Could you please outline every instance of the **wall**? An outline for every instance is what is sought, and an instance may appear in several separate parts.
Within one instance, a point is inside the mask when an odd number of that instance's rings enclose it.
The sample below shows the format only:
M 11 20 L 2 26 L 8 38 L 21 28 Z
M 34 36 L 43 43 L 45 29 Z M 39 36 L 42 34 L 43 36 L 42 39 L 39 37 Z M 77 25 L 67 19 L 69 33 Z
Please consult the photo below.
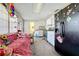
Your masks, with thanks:
M 30 32 L 30 30 L 29 27 L 30 29 L 29 25 L 29 21 L 25 21 L 24 24 L 24 32 Z
M 45 20 L 37 20 L 39 21 L 35 20 L 34 23 L 35 21 L 35 30 L 40 28 L 38 27 L 40 26 L 45 26 Z M 30 28 L 29 25 L 30 21 L 25 21 L 24 24 L 25 24 L 24 27 L 24 32 L 30 32 Z
M 41 21 L 36 21 L 35 24 L 35 29 L 39 29 L 39 26 L 45 26 L 45 20 L 39 20 Z

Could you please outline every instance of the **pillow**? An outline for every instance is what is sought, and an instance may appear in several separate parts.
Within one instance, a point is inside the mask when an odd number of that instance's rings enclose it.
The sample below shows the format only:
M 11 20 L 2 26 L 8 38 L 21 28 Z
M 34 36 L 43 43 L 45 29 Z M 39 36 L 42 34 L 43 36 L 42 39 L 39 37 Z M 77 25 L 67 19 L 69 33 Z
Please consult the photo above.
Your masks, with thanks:
M 1 35 L 1 39 L 3 40 L 7 40 L 8 39 L 7 35 L 3 34 L 5 35 Z

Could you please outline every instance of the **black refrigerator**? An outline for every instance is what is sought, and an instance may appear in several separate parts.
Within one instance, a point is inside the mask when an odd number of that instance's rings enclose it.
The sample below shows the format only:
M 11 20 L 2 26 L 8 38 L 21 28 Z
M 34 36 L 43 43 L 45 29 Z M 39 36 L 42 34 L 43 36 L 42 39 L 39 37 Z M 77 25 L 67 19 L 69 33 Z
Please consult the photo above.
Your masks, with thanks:
M 55 21 L 56 22 L 55 27 L 56 25 L 55 34 L 55 50 L 62 55 L 69 56 L 73 56 L 71 55 L 75 56 L 79 56 L 79 4 L 74 4 L 76 3 L 68 5 L 73 7 L 71 7 L 72 9 L 69 15 L 65 15 L 65 16 L 64 18 L 63 12 L 66 12 L 67 8 L 67 7 L 59 12 L 59 13 L 56 14 L 55 17 L 56 18 Z M 73 6 L 77 5 L 76 6 L 76 7 Z M 58 16 L 56 15 L 59 14 Z M 63 11 L 64 10 L 66 11 Z

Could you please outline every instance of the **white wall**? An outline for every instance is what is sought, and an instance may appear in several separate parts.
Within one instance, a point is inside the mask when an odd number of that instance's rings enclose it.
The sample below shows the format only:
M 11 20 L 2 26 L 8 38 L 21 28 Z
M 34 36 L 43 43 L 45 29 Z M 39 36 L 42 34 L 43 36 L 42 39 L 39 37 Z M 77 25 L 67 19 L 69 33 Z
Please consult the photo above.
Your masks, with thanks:
M 38 27 L 40 26 L 45 26 L 45 20 L 40 20 L 38 21 L 34 21 L 35 23 L 35 30 L 40 28 Z M 30 28 L 29 25 L 30 21 L 25 21 L 24 28 L 24 32 L 30 32 Z
M 39 26 L 45 26 L 45 20 L 39 20 L 41 21 L 36 21 L 35 24 L 35 29 L 39 29 Z
M 29 21 L 25 21 L 24 24 L 24 32 L 30 32 L 29 27 L 30 29 L 29 25 Z

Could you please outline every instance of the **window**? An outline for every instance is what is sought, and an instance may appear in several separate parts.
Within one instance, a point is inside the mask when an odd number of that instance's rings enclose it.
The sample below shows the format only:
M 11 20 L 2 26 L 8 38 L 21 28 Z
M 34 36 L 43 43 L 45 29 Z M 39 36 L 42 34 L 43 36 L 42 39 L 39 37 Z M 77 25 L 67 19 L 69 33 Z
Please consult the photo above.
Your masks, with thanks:
M 0 34 L 4 34 L 8 33 L 8 13 L 5 7 L 1 4 L 0 5 Z
M 18 22 L 16 17 L 10 17 L 10 33 L 18 32 L 17 31 Z

